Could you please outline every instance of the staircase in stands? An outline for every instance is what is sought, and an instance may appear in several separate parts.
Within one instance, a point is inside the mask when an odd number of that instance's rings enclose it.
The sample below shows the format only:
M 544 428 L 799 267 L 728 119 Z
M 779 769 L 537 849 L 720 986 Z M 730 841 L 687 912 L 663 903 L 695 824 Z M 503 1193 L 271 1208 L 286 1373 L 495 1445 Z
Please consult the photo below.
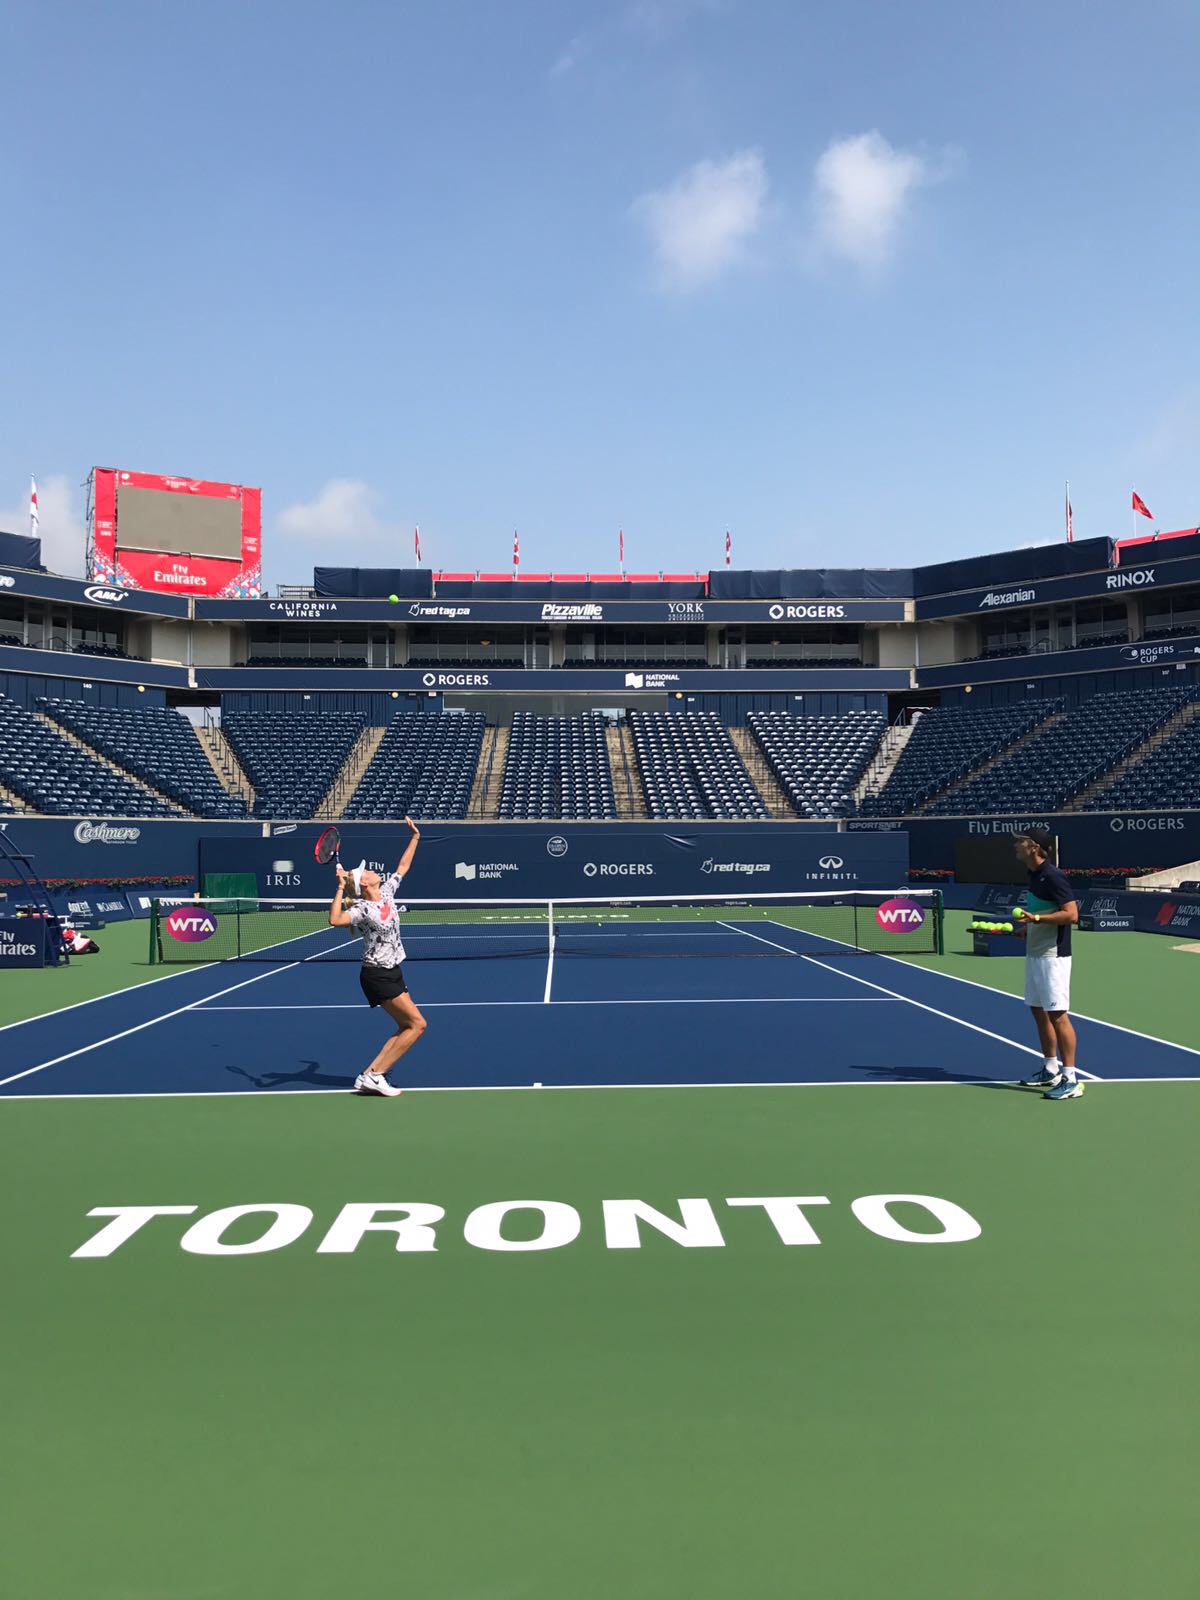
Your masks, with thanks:
M 728 729 L 732 742 L 772 819 L 795 819 L 797 814 L 749 728 L 745 726 L 733 726 Z
M 1186 724 L 1200 714 L 1200 701 L 1193 701 L 1155 730 L 1143 744 L 1139 746 L 1110 770 L 1075 794 L 1067 804 L 1066 809 L 1073 810 L 1080 809 L 1101 790 L 1137 766 L 1182 729 Z
M 134 786 L 166 804 L 181 817 L 189 817 L 195 815 L 177 801 L 120 765 L 108 756 L 88 743 L 71 730 L 40 711 L 34 711 L 33 715 L 56 734 Z
M 254 788 L 241 766 L 231 745 L 217 723 L 210 722 L 203 726 L 193 725 L 196 736 L 219 782 L 231 797 L 244 799 L 248 814 L 252 814 L 255 798 Z
M 612 776 L 614 798 L 618 820 L 640 820 L 648 817 L 643 784 L 636 762 L 631 731 L 627 724 L 608 723 L 605 732 Z
M 358 736 L 348 755 L 314 813 L 315 820 L 329 822 L 341 820 L 346 808 L 383 739 L 387 728 L 371 726 L 364 729 Z
M 994 756 L 989 758 L 960 777 L 924 798 L 916 808 L 916 815 L 925 812 L 934 803 L 956 792 L 972 780 L 985 774 L 1014 753 L 1062 721 L 1068 713 L 1060 710 L 1052 713 L 1021 737 L 1012 741 Z

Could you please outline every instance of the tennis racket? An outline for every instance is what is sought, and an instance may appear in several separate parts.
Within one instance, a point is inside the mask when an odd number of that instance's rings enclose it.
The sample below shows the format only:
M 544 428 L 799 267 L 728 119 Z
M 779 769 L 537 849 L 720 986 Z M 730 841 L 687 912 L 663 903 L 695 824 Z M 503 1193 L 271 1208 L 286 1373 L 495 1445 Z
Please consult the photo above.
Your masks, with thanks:
M 323 866 L 339 860 L 341 839 L 339 830 L 335 827 L 331 826 L 324 829 L 317 839 L 314 846 L 314 853 L 317 863 Z

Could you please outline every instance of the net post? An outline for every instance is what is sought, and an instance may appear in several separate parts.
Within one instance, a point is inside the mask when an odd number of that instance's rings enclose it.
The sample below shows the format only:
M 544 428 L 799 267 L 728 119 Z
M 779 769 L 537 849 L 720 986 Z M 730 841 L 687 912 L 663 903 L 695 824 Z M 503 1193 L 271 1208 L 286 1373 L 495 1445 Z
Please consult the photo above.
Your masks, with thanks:
M 941 889 L 934 890 L 935 898 L 935 953 L 939 955 L 944 954 L 944 895 Z
M 159 902 L 158 898 L 152 898 L 151 902 L 149 922 L 149 944 L 148 965 L 158 964 L 158 934 Z
M 550 899 L 547 903 L 548 947 L 548 955 L 554 954 L 555 941 L 554 902 Z

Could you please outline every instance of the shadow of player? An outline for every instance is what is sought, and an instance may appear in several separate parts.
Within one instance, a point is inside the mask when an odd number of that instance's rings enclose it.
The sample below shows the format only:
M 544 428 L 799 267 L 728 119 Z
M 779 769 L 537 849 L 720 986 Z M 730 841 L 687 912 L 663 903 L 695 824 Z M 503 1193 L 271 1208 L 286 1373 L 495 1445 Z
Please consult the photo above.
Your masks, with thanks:
M 958 1083 L 994 1090 L 1013 1090 L 1023 1093 L 1028 1093 L 1017 1081 L 999 1080 L 985 1074 L 973 1073 L 956 1073 L 937 1066 L 896 1067 L 884 1066 L 857 1066 L 850 1068 L 866 1077 L 882 1081 L 906 1082 Z
M 352 1086 L 353 1078 L 345 1073 L 335 1076 L 322 1073 L 321 1063 L 311 1060 L 303 1063 L 304 1070 L 280 1071 L 255 1075 L 236 1065 L 227 1065 L 225 1070 L 231 1074 L 239 1076 L 261 1089 L 273 1089 L 287 1085 L 348 1090 Z

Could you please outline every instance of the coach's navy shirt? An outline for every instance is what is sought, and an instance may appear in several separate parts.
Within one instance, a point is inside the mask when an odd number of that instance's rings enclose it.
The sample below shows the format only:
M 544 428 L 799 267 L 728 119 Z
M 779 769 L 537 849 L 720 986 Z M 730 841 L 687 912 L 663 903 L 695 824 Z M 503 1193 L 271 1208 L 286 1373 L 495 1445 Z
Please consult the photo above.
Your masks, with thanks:
M 1077 898 L 1064 872 L 1048 860 L 1030 874 L 1028 897 L 1028 911 L 1042 913 L 1058 910 Z M 1049 955 L 1068 958 L 1071 954 L 1071 923 L 1047 927 L 1031 924 L 1027 931 L 1026 951 L 1028 956 Z

